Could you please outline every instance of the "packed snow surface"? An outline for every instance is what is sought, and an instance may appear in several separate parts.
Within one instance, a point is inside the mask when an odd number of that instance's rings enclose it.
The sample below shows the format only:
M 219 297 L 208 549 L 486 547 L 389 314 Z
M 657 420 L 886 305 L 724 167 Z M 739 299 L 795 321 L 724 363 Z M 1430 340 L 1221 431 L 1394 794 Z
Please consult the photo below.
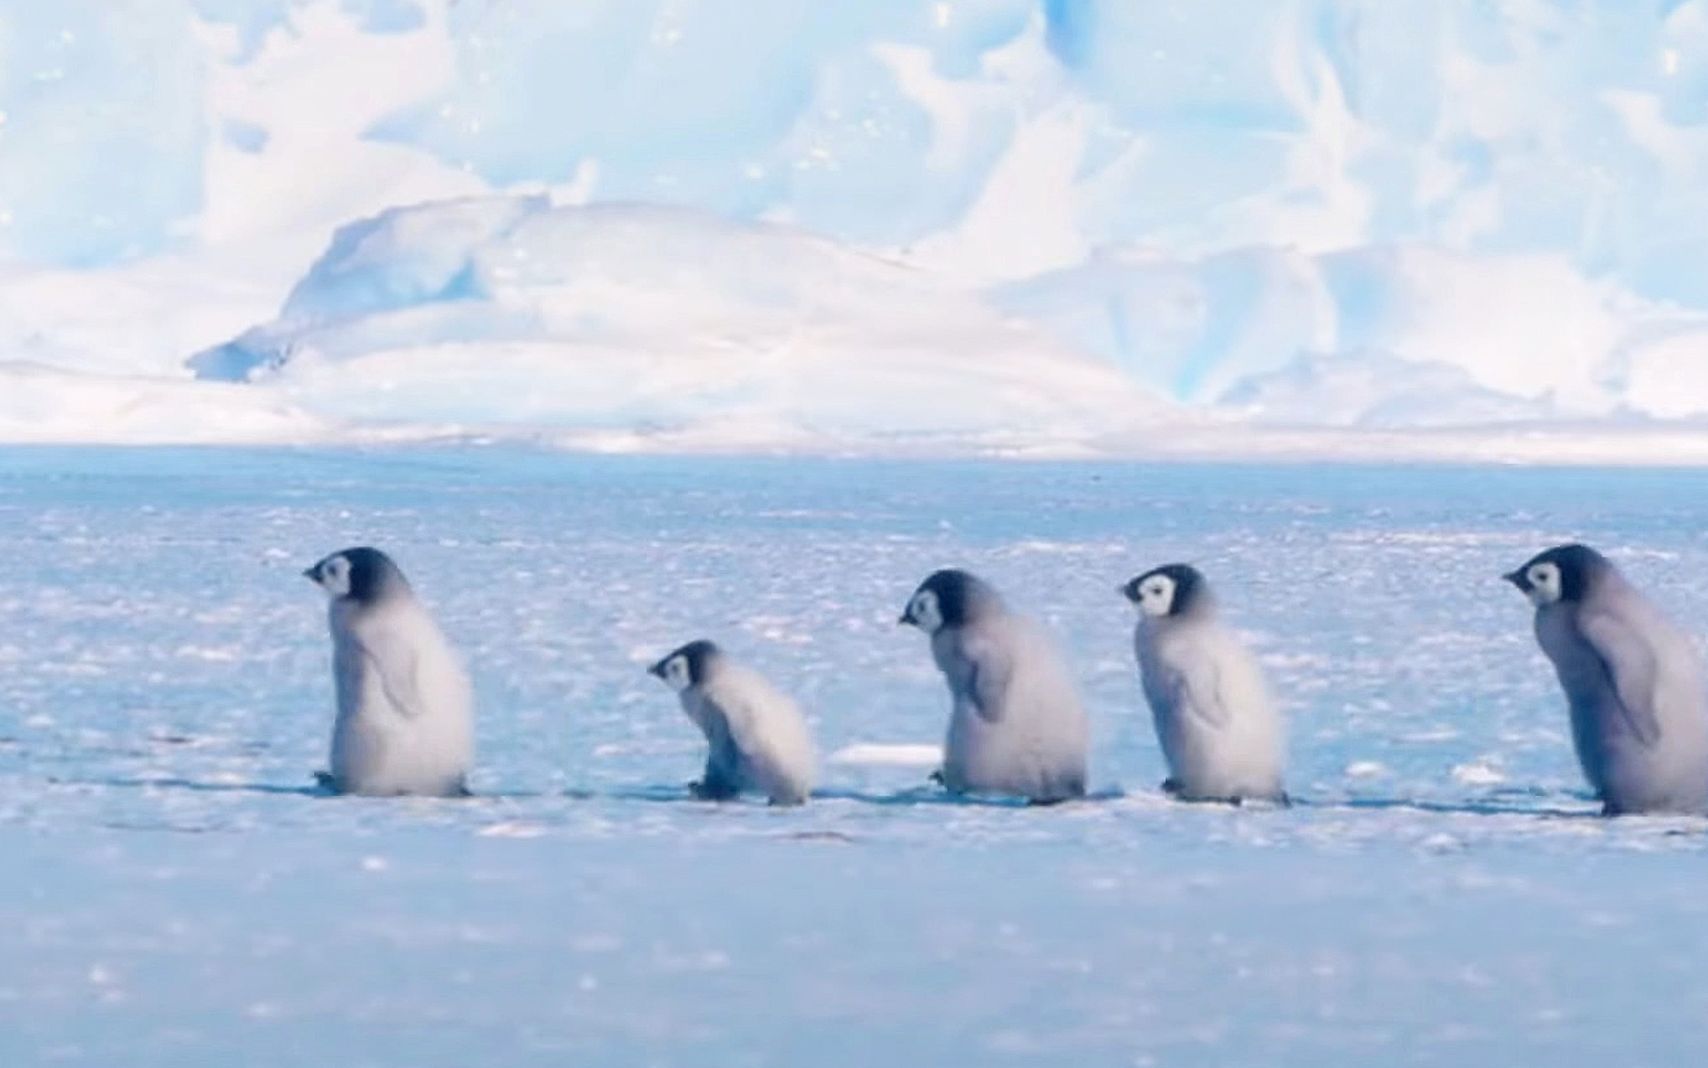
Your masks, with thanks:
M 581 457 L 497 449 L 333 450 L 0 450 L 0 1064 L 109 1066 L 804 1064 L 1250 1065 L 1691 1064 L 1708 1056 L 1704 819 L 1597 819 L 1572 761 L 1561 698 L 1529 631 L 1530 607 L 1497 577 L 1540 547 L 1573 536 L 1599 546 L 1693 632 L 1708 620 L 1707 474 L 1641 470 L 854 462 Z M 328 550 L 370 541 L 391 551 L 470 662 L 479 697 L 478 797 L 468 801 L 335 799 L 307 789 L 325 758 L 332 704 L 322 596 L 298 572 Z M 976 569 L 1061 635 L 1094 721 L 1093 798 L 1052 808 L 949 802 L 924 781 L 947 702 L 923 639 L 893 621 L 920 576 L 951 563 Z M 1163 770 L 1138 693 L 1121 582 L 1149 564 L 1195 561 L 1257 650 L 1290 719 L 1294 808 L 1183 806 L 1157 793 Z M 646 663 L 693 636 L 715 637 L 800 698 L 826 758 L 822 794 L 801 810 L 689 801 L 701 743 Z

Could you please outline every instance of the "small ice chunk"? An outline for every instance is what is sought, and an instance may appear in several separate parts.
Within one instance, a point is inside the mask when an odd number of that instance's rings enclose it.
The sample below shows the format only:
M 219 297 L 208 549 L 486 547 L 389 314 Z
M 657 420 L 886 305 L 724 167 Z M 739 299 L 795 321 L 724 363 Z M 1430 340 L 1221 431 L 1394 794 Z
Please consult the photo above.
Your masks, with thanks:
M 943 761 L 941 747 L 932 744 L 894 743 L 854 743 L 837 750 L 829 756 L 828 763 L 835 765 L 856 765 L 914 767 L 935 767 Z
M 514 821 L 505 821 L 481 828 L 477 833 L 481 837 L 525 838 L 536 838 L 544 834 L 544 828 L 537 824 Z
M 1473 761 L 1455 766 L 1451 773 L 1454 780 L 1461 785 L 1474 786 L 1486 786 L 1499 784 L 1506 781 L 1506 776 L 1498 769 L 1483 761 Z

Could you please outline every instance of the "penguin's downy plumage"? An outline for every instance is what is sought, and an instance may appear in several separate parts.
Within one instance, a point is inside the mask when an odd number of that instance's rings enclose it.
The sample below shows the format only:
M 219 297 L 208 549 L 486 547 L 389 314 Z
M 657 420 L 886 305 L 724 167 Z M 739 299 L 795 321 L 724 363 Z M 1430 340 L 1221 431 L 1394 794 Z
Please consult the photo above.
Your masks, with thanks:
M 1034 622 L 1010 611 L 994 588 L 969 572 L 950 569 L 934 572 L 914 591 L 899 622 L 917 627 L 930 637 L 933 656 L 946 682 L 952 702 L 941 774 L 945 787 L 955 793 L 1008 795 L 1046 803 L 1083 796 L 1087 784 L 1088 720 L 1064 659 L 1047 633 Z
M 735 661 L 709 640 L 690 642 L 659 660 L 648 671 L 676 689 L 684 712 L 705 736 L 709 749 L 702 779 L 692 787 L 698 797 L 723 801 L 751 791 L 765 794 L 774 805 L 795 805 L 806 801 L 814 784 L 816 759 L 806 721 L 798 705 L 757 672 Z
M 1223 624 L 1206 581 L 1197 569 L 1185 564 L 1171 564 L 1149 570 L 1121 587 L 1121 593 L 1141 612 L 1133 639 L 1143 688 L 1169 772 L 1164 788 L 1182 799 L 1235 802 L 1254 798 L 1284 802 L 1285 745 L 1282 724 L 1255 658 L 1237 635 Z
M 358 547 L 331 554 L 303 573 L 328 593 L 337 711 L 331 746 L 329 784 L 340 793 L 383 796 L 408 795 L 456 796 L 464 793 L 473 755 L 473 704 L 471 684 L 459 658 L 394 562 L 378 549 Z
M 1553 665 L 1567 700 L 1574 744 L 1582 770 L 1610 815 L 1651 812 L 1703 813 L 1708 810 L 1708 690 L 1702 662 L 1693 642 L 1653 605 L 1600 552 L 1582 544 L 1568 544 L 1545 550 L 1505 577 L 1535 604 L 1534 627 L 1538 643 Z

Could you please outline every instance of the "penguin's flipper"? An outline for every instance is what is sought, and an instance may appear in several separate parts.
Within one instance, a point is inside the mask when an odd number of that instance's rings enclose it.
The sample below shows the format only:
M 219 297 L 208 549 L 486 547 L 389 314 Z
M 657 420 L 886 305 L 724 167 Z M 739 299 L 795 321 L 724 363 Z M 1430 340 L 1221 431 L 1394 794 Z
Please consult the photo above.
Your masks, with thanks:
M 1661 728 L 1656 706 L 1661 696 L 1657 678 L 1660 658 L 1643 633 L 1619 615 L 1604 611 L 1582 611 L 1578 620 L 1578 628 L 1600 661 L 1625 722 L 1631 732 L 1644 746 L 1652 748 L 1660 742 Z
M 1001 643 L 974 637 L 964 640 L 962 652 L 971 665 L 967 680 L 967 690 L 977 715 L 988 724 L 1001 721 L 1006 696 L 1013 670 L 1011 655 Z
M 390 634 L 383 633 L 364 638 L 364 651 L 380 681 L 388 702 L 395 711 L 408 718 L 418 717 L 427 710 L 420 674 L 420 654 L 413 644 Z

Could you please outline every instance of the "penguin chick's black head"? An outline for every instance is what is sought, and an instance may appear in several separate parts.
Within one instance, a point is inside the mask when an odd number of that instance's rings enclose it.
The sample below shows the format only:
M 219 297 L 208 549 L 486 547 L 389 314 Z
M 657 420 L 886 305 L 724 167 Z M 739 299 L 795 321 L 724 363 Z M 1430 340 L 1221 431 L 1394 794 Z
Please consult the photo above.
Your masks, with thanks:
M 719 647 L 711 641 L 702 639 L 687 643 L 647 668 L 649 673 L 672 684 L 679 689 L 702 683 L 712 661 L 722 653 Z
M 380 550 L 365 546 L 351 548 L 329 555 L 304 572 L 305 576 L 319 585 L 335 598 L 347 598 L 358 603 L 369 604 L 396 590 L 408 590 L 408 584 L 394 562 Z
M 1154 568 L 1127 582 L 1120 591 L 1128 600 L 1148 615 L 1158 616 L 1181 615 L 1199 606 L 1207 596 L 1208 587 L 1201 573 L 1189 564 L 1175 563 Z
M 934 633 L 941 628 L 962 626 L 986 613 L 1001 610 L 1002 601 L 995 589 L 978 577 L 961 569 L 941 569 L 928 576 L 915 591 L 898 621 L 899 624 L 916 626 L 928 633 Z
M 1595 549 L 1579 543 L 1571 543 L 1554 547 L 1537 554 L 1518 569 L 1503 576 L 1540 606 L 1557 601 L 1579 602 L 1600 578 L 1613 569 L 1613 565 Z

